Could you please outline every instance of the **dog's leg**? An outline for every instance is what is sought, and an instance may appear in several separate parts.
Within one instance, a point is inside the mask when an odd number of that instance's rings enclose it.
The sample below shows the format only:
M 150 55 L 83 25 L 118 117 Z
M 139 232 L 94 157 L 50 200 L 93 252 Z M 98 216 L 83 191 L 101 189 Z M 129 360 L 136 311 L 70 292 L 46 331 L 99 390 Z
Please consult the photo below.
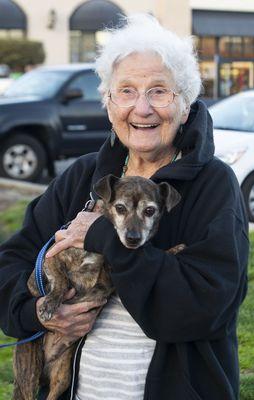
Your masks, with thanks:
M 60 258 L 59 253 L 53 257 L 45 260 L 43 270 L 46 276 L 48 281 L 47 286 L 47 293 L 42 304 L 39 309 L 39 315 L 42 321 L 46 321 L 50 320 L 55 312 L 62 302 L 65 294 L 69 287 L 69 282 L 67 277 L 65 273 L 65 266 Z
M 17 346 L 14 350 L 13 357 L 14 387 L 13 395 L 12 400 L 35 400 L 39 385 L 39 380 L 42 372 L 43 366 L 43 362 L 42 339 L 40 338 L 36 340 L 36 341 L 21 345 Z
M 77 340 L 77 338 L 73 339 L 73 338 L 57 333 L 49 332 L 45 335 L 44 340 L 45 365 L 46 363 L 50 364 L 56 361 L 57 358 L 61 357 L 64 352 L 74 344 Z
M 13 389 L 12 400 L 26 400 L 26 399 L 23 395 L 19 386 L 16 380 L 14 380 L 13 387 Z M 29 400 L 34 399 L 31 397 L 26 398 Z
M 50 390 L 48 396 L 46 400 L 56 400 L 66 391 L 70 384 L 71 378 L 71 363 L 74 346 L 70 346 L 60 357 L 53 362 L 47 364 L 46 369 L 47 369 L 46 374 L 49 379 L 50 383 Z
M 186 248 L 186 245 L 184 244 L 181 244 L 177 245 L 167 250 L 167 252 L 172 254 L 174 255 L 178 253 Z

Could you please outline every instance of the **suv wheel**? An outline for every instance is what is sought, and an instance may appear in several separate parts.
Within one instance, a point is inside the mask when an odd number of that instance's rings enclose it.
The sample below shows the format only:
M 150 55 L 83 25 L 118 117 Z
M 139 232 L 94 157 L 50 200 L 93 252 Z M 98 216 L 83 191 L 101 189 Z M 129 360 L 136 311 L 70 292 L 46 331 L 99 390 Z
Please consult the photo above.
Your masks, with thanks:
M 0 176 L 19 180 L 36 181 L 41 175 L 46 163 L 46 155 L 43 147 L 39 141 L 28 135 L 24 134 L 20 134 L 12 137 L 4 143 L 0 152 Z
M 254 222 L 254 173 L 253 173 L 246 179 L 242 186 L 242 190 L 246 206 L 247 212 L 248 212 L 249 220 L 250 222 Z

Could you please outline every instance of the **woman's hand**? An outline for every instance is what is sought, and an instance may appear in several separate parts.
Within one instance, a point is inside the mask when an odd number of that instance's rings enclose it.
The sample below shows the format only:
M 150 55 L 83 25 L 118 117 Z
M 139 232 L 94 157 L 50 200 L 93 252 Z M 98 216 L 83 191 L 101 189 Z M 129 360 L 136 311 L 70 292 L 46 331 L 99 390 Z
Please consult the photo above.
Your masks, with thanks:
M 67 229 L 58 230 L 55 234 L 55 245 L 47 252 L 46 257 L 51 257 L 55 255 L 61 251 L 70 247 L 83 248 L 84 244 L 85 237 L 89 228 L 97 218 L 101 217 L 101 213 L 97 211 L 95 212 L 87 212 L 83 211 L 78 213 L 76 218 L 70 224 Z
M 59 333 L 66 336 L 76 339 L 82 337 L 88 333 L 92 328 L 96 318 L 101 309 L 104 304 L 106 304 L 106 300 L 102 302 L 90 301 L 92 302 L 83 302 L 75 304 L 61 304 L 52 318 L 48 321 L 42 321 L 39 316 L 39 309 L 42 304 L 44 300 L 44 296 L 38 299 L 36 305 L 37 315 L 40 322 L 46 329 L 50 331 Z M 72 298 L 75 294 L 75 290 L 71 289 L 65 297 L 65 300 Z

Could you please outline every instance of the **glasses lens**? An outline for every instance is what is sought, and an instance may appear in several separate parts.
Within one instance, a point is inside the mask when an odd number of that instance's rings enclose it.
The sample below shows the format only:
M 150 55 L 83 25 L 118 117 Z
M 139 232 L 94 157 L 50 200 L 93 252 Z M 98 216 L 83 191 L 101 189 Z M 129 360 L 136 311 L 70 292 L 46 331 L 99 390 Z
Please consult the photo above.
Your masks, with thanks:
M 116 104 L 121 107 L 127 107 L 135 105 L 138 95 L 138 94 L 134 89 L 126 88 L 122 88 L 124 89 L 119 89 L 116 91 L 111 92 L 111 100 Z
M 156 87 L 148 90 L 145 94 L 147 100 L 151 106 L 156 107 L 166 107 L 174 101 L 174 92 L 170 90 L 158 87 Z M 114 103 L 120 107 L 131 107 L 135 105 L 139 96 L 138 92 L 135 89 L 129 88 L 116 89 L 118 90 L 110 92 L 110 97 L 113 103 Z
M 158 87 L 159 88 L 153 88 L 147 91 L 147 97 L 150 104 L 155 107 L 165 107 L 172 103 L 174 99 L 174 95 L 172 91 L 170 90 Z

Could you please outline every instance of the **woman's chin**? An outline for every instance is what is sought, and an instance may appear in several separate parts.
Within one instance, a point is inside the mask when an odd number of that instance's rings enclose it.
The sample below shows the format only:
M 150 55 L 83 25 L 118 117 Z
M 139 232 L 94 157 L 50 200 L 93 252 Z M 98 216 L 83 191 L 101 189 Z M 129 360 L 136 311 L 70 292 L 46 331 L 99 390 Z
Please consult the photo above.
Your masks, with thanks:
M 157 151 L 158 150 L 158 146 L 145 143 L 137 144 L 131 144 L 128 146 L 129 150 L 131 150 L 138 153 L 152 153 Z

